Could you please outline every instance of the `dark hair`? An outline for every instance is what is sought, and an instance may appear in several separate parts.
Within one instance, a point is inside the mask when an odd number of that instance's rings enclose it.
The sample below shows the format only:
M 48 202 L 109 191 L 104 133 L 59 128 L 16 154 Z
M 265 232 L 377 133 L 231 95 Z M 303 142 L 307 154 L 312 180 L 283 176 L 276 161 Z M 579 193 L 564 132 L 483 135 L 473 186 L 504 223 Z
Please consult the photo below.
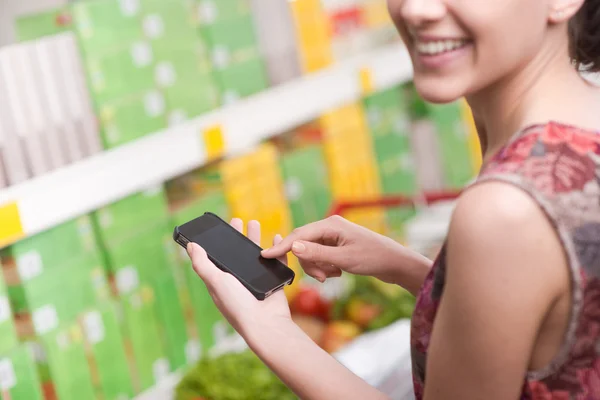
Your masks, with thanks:
M 569 37 L 570 55 L 575 64 L 580 70 L 592 72 L 600 72 L 600 0 L 586 0 L 578 12 L 569 23 Z

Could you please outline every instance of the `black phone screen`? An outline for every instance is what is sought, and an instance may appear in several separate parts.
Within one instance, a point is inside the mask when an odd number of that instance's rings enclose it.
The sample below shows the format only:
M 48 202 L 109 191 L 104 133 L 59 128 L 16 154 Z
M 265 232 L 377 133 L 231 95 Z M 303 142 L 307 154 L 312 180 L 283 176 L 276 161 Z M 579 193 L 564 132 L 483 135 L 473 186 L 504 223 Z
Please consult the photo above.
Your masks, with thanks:
M 257 290 L 266 292 L 282 284 L 289 282 L 294 276 L 293 271 L 277 260 L 263 258 L 259 247 L 228 224 L 212 214 L 208 213 L 180 227 L 181 233 L 190 240 L 202 246 L 210 257 L 228 271 Z
M 193 241 L 201 245 L 206 251 L 210 255 L 229 268 L 234 272 L 242 279 L 247 282 L 251 282 L 269 272 L 271 262 L 261 257 L 259 248 L 238 235 L 229 227 L 223 224 L 220 224 L 192 238 Z

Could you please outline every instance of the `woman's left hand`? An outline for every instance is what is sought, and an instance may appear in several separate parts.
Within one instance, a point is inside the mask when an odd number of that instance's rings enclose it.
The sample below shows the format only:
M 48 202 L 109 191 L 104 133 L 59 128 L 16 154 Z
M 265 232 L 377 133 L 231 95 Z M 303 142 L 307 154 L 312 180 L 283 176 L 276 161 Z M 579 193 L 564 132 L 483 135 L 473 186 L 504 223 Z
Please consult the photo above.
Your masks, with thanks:
M 246 339 L 250 336 L 258 335 L 266 329 L 271 329 L 282 323 L 290 323 L 291 317 L 288 302 L 283 290 L 278 291 L 263 301 L 258 300 L 232 275 L 221 270 L 212 263 L 208 258 L 205 250 L 195 243 L 190 243 L 187 248 L 194 270 L 205 283 L 210 294 L 217 307 L 233 327 L 237 331 Z M 261 243 L 261 231 L 260 224 L 256 221 L 250 221 L 247 226 L 248 238 L 257 244 Z M 239 219 L 233 219 L 231 225 L 239 231 L 243 233 L 243 222 Z M 276 246 L 282 239 L 278 234 L 273 241 Z M 279 260 L 287 264 L 287 257 L 281 257 Z

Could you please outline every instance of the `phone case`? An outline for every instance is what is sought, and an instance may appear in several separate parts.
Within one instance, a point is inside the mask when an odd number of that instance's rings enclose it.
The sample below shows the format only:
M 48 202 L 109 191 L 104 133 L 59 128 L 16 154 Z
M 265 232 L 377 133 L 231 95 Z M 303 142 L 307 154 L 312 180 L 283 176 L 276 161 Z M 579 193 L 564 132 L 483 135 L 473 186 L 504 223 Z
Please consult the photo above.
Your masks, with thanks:
M 295 272 L 288 267 L 291 273 L 291 279 L 288 281 L 266 292 L 260 290 L 253 286 L 248 282 L 246 282 L 236 276 L 237 279 L 259 300 L 264 300 L 274 293 L 281 289 L 287 285 L 291 285 L 294 281 L 295 277 Z M 181 233 L 178 225 L 174 229 L 173 240 L 185 249 L 190 242 L 190 240 Z M 227 273 L 232 273 L 222 263 L 207 254 L 210 261 L 214 263 L 218 268 Z M 228 226 L 231 226 L 217 215 L 210 212 L 205 212 L 204 215 L 210 215 L 215 217 Z M 232 227 L 231 229 L 246 240 L 250 240 L 247 237 Z M 249 241 L 254 245 L 261 250 L 260 246 L 256 245 L 253 241 Z

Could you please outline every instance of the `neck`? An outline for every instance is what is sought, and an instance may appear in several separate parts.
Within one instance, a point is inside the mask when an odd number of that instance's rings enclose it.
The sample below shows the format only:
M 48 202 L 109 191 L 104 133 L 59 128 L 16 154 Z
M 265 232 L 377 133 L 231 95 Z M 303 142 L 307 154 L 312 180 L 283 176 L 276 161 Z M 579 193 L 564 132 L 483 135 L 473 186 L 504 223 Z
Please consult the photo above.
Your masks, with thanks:
M 567 44 L 563 42 L 560 48 L 554 47 L 545 51 L 541 50 L 534 58 L 515 72 L 480 91 L 467 97 L 477 123 L 484 160 L 496 153 L 517 132 L 530 125 L 548 122 L 552 120 L 574 124 L 587 123 L 587 121 L 582 122 L 581 113 L 577 106 L 591 92 L 591 87 L 582 79 L 569 60 Z

